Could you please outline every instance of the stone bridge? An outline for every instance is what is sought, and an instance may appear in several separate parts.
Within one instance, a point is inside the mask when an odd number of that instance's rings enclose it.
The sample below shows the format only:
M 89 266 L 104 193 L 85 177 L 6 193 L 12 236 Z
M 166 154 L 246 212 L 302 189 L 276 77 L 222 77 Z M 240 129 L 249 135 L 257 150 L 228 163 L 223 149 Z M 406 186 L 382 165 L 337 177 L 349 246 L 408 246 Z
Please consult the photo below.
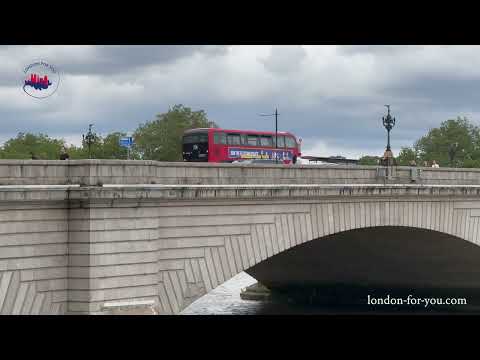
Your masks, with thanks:
M 240 272 L 244 270 L 269 287 L 281 289 L 293 286 L 343 284 L 382 287 L 403 286 L 413 288 L 480 289 L 479 261 L 480 171 L 475 169 L 441 169 L 397 167 L 386 172 L 385 168 L 365 166 L 259 165 L 167 163 L 144 161 L 4 161 L 0 162 L 0 314 L 91 314 L 128 313 L 128 309 L 145 306 L 160 314 L 177 314 L 192 302 Z

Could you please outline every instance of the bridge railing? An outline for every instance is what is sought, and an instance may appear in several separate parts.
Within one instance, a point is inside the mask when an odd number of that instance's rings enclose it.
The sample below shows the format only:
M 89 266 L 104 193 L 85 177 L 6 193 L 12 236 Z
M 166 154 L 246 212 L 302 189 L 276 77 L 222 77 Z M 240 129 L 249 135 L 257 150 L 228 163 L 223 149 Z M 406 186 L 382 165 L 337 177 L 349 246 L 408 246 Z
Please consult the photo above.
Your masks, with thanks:
M 340 165 L 336 166 L 255 164 L 225 164 L 114 160 L 0 160 L 0 185 L 59 185 L 78 184 L 86 186 L 99 186 L 105 184 L 269 184 L 347 184 L 404 183 L 459 185 L 468 184 L 480 184 L 480 169 L 392 167 L 387 179 L 383 167 L 375 166 Z

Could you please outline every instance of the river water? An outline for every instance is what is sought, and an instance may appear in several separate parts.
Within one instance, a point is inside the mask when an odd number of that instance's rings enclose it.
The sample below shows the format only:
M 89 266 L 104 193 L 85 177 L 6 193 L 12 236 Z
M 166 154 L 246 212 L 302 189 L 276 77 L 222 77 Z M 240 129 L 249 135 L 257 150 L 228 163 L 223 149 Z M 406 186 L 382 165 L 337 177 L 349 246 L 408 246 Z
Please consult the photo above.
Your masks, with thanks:
M 234 315 L 240 315 L 257 314 L 263 306 L 263 302 L 256 301 L 242 300 L 240 296 L 241 289 L 256 283 L 256 280 L 247 274 L 242 272 L 213 290 L 193 303 L 180 314 L 185 315 L 204 315 L 221 314 L 225 315 L 229 314 Z
M 470 308 L 466 305 L 451 306 L 447 309 L 440 309 L 433 307 L 426 308 L 422 306 L 412 307 L 397 307 L 389 305 L 377 306 L 368 305 L 360 306 L 336 307 L 321 305 L 314 305 L 296 304 L 285 301 L 263 301 L 241 300 L 240 293 L 242 289 L 255 283 L 257 281 L 247 274 L 242 272 L 223 284 L 219 286 L 206 295 L 197 300 L 184 310 L 180 315 L 272 315 L 299 314 L 345 315 L 382 314 L 390 315 L 413 314 L 420 315 L 427 314 L 479 314 L 478 310 Z

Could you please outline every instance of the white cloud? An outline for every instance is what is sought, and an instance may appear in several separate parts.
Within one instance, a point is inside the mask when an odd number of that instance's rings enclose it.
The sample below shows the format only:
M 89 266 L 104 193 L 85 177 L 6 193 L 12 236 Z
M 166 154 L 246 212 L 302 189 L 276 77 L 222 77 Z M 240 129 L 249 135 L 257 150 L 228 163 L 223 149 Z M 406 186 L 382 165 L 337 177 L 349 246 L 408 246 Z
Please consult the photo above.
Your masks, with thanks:
M 60 137 L 64 139 L 66 144 L 69 146 L 73 145 L 78 147 L 82 145 L 82 136 L 78 134 L 70 134 L 66 135 L 63 135 Z
M 379 156 L 383 154 L 384 148 L 377 148 L 368 146 L 368 142 L 367 141 L 363 147 L 344 145 L 339 145 L 333 141 L 324 140 L 313 138 L 302 139 L 302 156 L 317 156 L 321 157 L 338 156 L 336 155 L 343 156 L 348 158 L 357 159 L 365 155 L 377 155 Z

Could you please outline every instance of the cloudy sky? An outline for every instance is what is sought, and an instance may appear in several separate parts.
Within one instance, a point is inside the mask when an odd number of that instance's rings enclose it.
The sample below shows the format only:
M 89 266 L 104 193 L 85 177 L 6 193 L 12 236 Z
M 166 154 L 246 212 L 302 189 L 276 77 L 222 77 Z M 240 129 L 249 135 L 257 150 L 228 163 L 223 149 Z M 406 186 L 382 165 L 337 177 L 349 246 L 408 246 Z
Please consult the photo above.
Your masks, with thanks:
M 226 128 L 274 130 L 274 118 L 257 116 L 279 109 L 279 129 L 292 132 L 303 139 L 303 154 L 324 156 L 341 155 L 356 158 L 365 154 L 378 155 L 383 153 L 387 134 L 380 121 L 386 110 L 383 104 L 390 104 L 397 123 L 392 132 L 392 148 L 397 154 L 401 146 L 409 146 L 432 127 L 436 127 L 444 120 L 465 115 L 480 126 L 480 46 L 258 46 L 0 46 L 0 144 L 20 132 L 41 132 L 56 137 L 64 137 L 68 143 L 79 144 L 90 123 L 94 123 L 96 132 L 104 134 L 114 131 L 132 132 L 140 123 L 154 119 L 156 114 L 167 111 L 170 106 L 181 103 L 195 110 L 204 109 L 211 120 Z M 61 72 L 61 80 L 58 89 L 50 98 L 38 99 L 26 95 L 22 90 L 25 66 L 40 60 L 52 64 Z

